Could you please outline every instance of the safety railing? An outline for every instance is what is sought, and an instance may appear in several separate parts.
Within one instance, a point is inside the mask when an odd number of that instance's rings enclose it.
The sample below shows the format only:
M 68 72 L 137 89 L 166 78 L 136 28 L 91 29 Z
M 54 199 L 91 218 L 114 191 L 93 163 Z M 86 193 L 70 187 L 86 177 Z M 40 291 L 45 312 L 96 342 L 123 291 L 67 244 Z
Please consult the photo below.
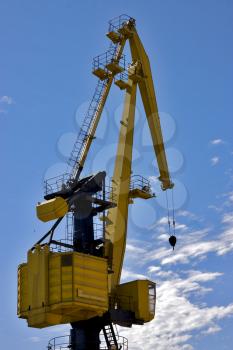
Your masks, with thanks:
M 64 173 L 55 177 L 50 178 L 44 181 L 44 191 L 45 195 L 47 195 L 58 192 L 62 190 L 64 186 L 66 186 L 68 181 L 69 181 L 70 176 L 68 173 Z
M 152 194 L 152 191 L 150 181 L 144 177 L 140 175 L 134 175 L 132 176 L 131 177 L 130 186 L 130 190 L 140 189 L 141 190 L 146 192 L 150 194 Z
M 44 194 L 47 195 L 55 193 L 60 191 L 63 189 L 67 188 L 68 185 L 69 187 L 70 175 L 66 173 L 55 177 L 48 179 L 44 181 Z M 103 200 L 110 201 L 114 203 L 116 199 L 116 197 L 112 186 L 108 185 L 105 185 L 105 189 L 102 191 L 96 193 L 93 197 L 96 198 Z
M 108 70 L 106 67 L 108 64 L 116 62 L 116 54 L 117 46 L 115 46 L 111 48 L 104 53 L 97 56 L 93 58 L 93 64 L 92 68 L 94 72 L 95 71 L 100 68 L 108 72 Z M 125 55 L 121 55 L 121 57 L 118 63 L 118 67 L 119 66 L 123 69 L 121 70 L 125 70 L 126 66 L 125 65 Z
M 73 251 L 73 227 L 70 227 L 70 234 L 64 239 L 59 239 L 50 243 L 50 250 L 53 252 L 57 252 L 59 253 Z M 103 223 L 95 223 L 94 221 L 93 225 L 94 235 L 94 239 L 97 240 L 102 239 L 103 237 Z
M 103 224 L 101 223 L 93 223 L 94 232 L 94 236 L 95 240 L 100 239 L 104 238 L 103 237 Z
M 48 344 L 47 349 L 48 350 L 70 350 L 71 348 L 71 339 L 70 335 L 64 335 L 66 336 L 62 336 L 51 339 Z M 128 350 L 128 339 L 117 334 L 116 335 L 116 336 L 118 344 L 118 349 L 124 350 Z M 109 350 L 109 348 L 107 347 L 103 333 L 101 331 L 100 336 L 100 349 L 103 350 Z
M 128 339 L 122 336 L 116 335 L 116 339 L 117 339 L 118 346 L 117 350 L 119 349 L 120 350 L 128 350 Z M 100 340 L 101 342 L 100 346 L 100 350 L 109 350 L 109 349 L 106 344 L 104 337 L 104 336 L 101 332 L 100 336 Z M 112 349 L 114 349 L 113 346 Z
M 70 224 L 69 231 L 69 235 L 66 235 L 64 239 L 59 239 L 50 243 L 50 250 L 53 252 L 57 252 L 59 253 L 73 251 L 73 231 L 74 233 L 73 223 L 72 226 Z M 100 240 L 104 238 L 104 226 L 103 222 L 94 222 L 93 224 L 94 238 L 96 240 Z M 73 215 L 71 212 L 70 215 L 72 214 Z
M 117 31 L 125 25 L 129 23 L 133 23 L 131 24 L 135 25 L 135 19 L 125 14 L 123 14 L 119 16 L 114 18 L 109 21 L 109 32 L 112 31 L 116 32 Z
M 62 239 L 58 239 L 60 240 L 52 241 L 50 244 L 50 251 L 53 252 L 60 253 L 73 251 L 73 240 Z
M 47 348 L 49 350 L 66 350 L 71 349 L 71 336 L 69 335 L 64 335 L 66 336 L 62 336 L 53 338 L 50 340 L 49 341 Z
M 102 191 L 97 192 L 93 197 L 104 201 L 108 201 L 112 203 L 115 203 L 116 201 L 116 194 L 112 186 L 108 185 L 105 185 L 105 189 Z

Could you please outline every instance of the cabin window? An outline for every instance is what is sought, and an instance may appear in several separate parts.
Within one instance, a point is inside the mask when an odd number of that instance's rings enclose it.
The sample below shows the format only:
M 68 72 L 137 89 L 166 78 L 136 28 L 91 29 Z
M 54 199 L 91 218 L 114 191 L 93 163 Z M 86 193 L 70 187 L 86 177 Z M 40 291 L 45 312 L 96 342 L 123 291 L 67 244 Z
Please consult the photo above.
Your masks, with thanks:
M 156 295 L 156 288 L 155 284 L 149 284 L 148 287 L 149 304 L 149 311 L 151 314 L 155 314 Z

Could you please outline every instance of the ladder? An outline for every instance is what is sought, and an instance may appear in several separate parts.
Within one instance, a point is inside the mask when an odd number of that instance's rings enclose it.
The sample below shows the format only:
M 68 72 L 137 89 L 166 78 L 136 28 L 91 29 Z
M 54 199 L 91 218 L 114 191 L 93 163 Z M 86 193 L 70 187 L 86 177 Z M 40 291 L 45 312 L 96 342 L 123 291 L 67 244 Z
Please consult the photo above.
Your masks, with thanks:
M 94 133 L 97 125 L 95 126 L 97 120 L 98 120 L 103 108 L 109 92 L 115 74 L 108 71 L 105 77 L 101 79 L 99 79 L 93 96 L 83 120 L 82 125 L 79 132 L 76 140 L 73 147 L 70 157 L 68 160 L 68 166 L 67 171 L 70 175 L 70 180 L 76 180 L 79 178 L 85 158 L 86 149 L 91 140 L 89 140 L 94 138 Z M 111 43 L 109 49 L 106 53 L 109 61 L 113 61 L 117 63 L 121 60 L 122 56 L 122 51 L 124 46 L 124 42 L 119 42 L 115 44 Z
M 122 348 L 121 344 L 120 347 L 118 344 L 116 335 L 114 330 L 113 325 L 112 323 L 109 324 L 104 326 L 103 331 L 104 336 L 107 347 L 108 350 L 121 350 Z
M 129 27 L 134 24 L 135 21 L 130 17 L 126 15 L 122 15 L 119 17 L 114 19 L 109 22 L 109 31 L 107 35 L 111 41 L 109 48 L 105 53 L 94 58 L 93 63 L 93 69 L 92 73 L 99 78 L 97 85 L 87 111 L 84 116 L 81 127 L 79 131 L 68 161 L 66 173 L 45 181 L 45 195 L 61 191 L 64 187 L 69 188 L 76 184 L 79 178 L 92 142 L 95 137 L 95 132 L 99 121 L 112 84 L 114 81 L 117 74 L 122 74 L 125 70 L 125 55 L 123 55 L 123 50 L 126 42 L 129 36 Z
M 76 140 L 73 147 L 70 157 L 68 161 L 68 164 L 71 169 L 71 173 L 73 173 L 74 169 L 79 163 L 80 157 L 89 133 L 90 128 L 97 111 L 106 87 L 107 85 L 106 81 L 101 81 L 99 78 L 99 80 L 92 99 L 89 106 L 85 116 L 80 130 Z
M 66 220 L 65 237 L 65 243 L 71 244 L 72 246 L 73 242 L 73 212 L 70 212 L 66 214 Z

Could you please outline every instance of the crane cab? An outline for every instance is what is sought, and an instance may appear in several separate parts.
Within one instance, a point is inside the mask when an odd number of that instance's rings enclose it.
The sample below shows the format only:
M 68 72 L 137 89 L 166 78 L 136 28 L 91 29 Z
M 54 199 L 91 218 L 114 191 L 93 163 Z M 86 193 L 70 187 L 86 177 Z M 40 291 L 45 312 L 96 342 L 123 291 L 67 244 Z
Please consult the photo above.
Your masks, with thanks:
M 137 280 L 129 282 L 118 285 L 112 299 L 113 301 L 112 307 L 114 307 L 113 317 L 115 317 L 114 321 L 118 324 L 122 326 L 130 326 L 133 324 L 143 324 L 150 321 L 154 318 L 155 314 L 156 296 L 156 284 L 149 280 Z
M 102 316 L 108 309 L 108 292 L 107 269 L 107 260 L 103 258 L 77 252 L 67 252 L 61 253 L 49 251 L 49 245 L 41 246 L 37 245 L 34 251 L 29 251 L 27 262 L 18 266 L 18 316 L 27 320 L 29 327 L 40 328 L 87 319 L 97 316 Z

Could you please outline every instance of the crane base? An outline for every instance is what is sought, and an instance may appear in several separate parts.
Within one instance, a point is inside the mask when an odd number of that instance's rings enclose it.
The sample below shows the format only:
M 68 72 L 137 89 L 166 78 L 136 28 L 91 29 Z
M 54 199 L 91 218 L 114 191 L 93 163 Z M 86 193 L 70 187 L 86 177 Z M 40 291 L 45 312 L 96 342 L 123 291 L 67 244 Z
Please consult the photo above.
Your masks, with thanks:
M 99 335 L 102 328 L 103 327 L 102 322 L 103 322 L 101 317 L 96 317 L 89 320 L 80 322 L 72 323 L 72 328 L 70 332 L 71 338 L 70 336 L 71 341 L 70 348 L 73 350 L 86 350 L 90 349 L 95 350 L 100 350 L 100 340 Z
M 118 343 L 118 340 L 116 335 L 111 321 L 110 320 L 110 315 L 107 313 L 101 317 L 95 317 L 91 319 L 83 321 L 76 322 L 71 324 L 72 328 L 70 334 L 70 344 L 69 346 L 71 350 L 99 350 L 104 349 L 103 344 L 100 339 L 100 333 L 102 330 L 105 341 L 103 342 L 107 345 L 107 349 L 117 349 L 115 350 L 122 349 L 127 350 L 128 346 L 127 345 L 127 341 L 122 343 L 122 345 Z

